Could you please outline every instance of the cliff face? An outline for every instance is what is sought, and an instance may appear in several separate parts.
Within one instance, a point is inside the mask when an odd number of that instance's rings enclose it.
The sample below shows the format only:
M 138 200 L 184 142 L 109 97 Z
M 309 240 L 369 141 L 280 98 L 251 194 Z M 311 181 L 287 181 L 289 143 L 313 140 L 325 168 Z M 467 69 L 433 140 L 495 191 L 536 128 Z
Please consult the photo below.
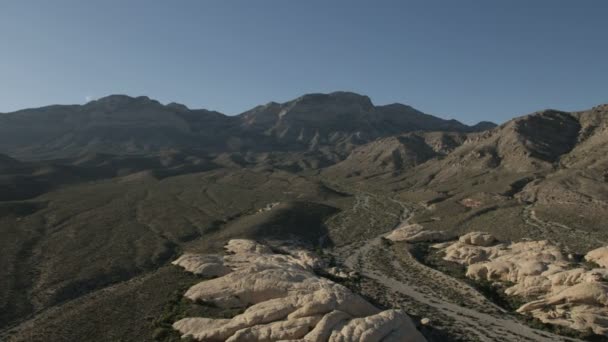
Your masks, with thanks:
M 272 103 L 255 108 L 240 115 L 241 127 L 266 135 L 275 137 L 280 143 L 298 145 L 313 149 L 322 146 L 353 146 L 372 141 L 378 138 L 413 131 L 442 131 L 465 132 L 477 131 L 478 127 L 470 127 L 454 120 L 445 120 L 421 112 L 411 107 L 400 104 L 395 104 L 383 106 L 374 106 L 369 97 L 347 92 L 337 92 L 328 94 L 310 94 L 282 104 Z

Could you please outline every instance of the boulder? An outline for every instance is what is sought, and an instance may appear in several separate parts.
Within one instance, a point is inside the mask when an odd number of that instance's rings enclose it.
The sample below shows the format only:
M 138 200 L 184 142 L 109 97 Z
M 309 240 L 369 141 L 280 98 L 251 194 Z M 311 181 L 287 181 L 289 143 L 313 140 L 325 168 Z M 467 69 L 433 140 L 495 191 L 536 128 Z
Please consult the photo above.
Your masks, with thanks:
M 381 311 L 347 288 L 328 279 L 320 277 L 313 271 L 324 263 L 312 253 L 295 247 L 287 247 L 275 254 L 272 250 L 278 250 L 256 242 L 247 240 L 231 240 L 226 247 L 227 255 L 221 257 L 185 255 L 174 262 L 188 270 L 198 270 L 213 259 L 232 271 L 220 277 L 204 281 L 189 288 L 185 294 L 188 299 L 212 304 L 220 308 L 246 308 L 243 313 L 230 319 L 184 318 L 174 323 L 173 327 L 181 333 L 183 337 L 189 336 L 202 341 L 276 341 L 281 340 L 328 341 L 425 341 L 424 337 L 418 332 L 410 318 L 404 312 L 393 310 Z
M 304 341 L 327 341 L 333 333 L 334 329 L 338 326 L 343 322 L 349 321 L 353 317 L 343 312 L 335 310 L 331 312 L 326 314 L 309 333 L 305 336 Z
M 520 296 L 527 298 L 537 298 L 519 307 L 518 312 L 531 315 L 546 323 L 560 325 L 583 331 L 591 329 L 597 334 L 608 335 L 608 286 L 605 282 L 608 278 L 608 269 L 604 268 L 587 269 L 575 262 L 556 246 L 547 241 L 527 241 L 512 243 L 496 243 L 492 237 L 480 237 L 486 233 L 470 233 L 461 237 L 458 241 L 447 246 L 441 245 L 445 252 L 444 259 L 467 266 L 466 276 L 472 279 L 513 284 L 504 290 L 507 295 Z M 584 259 L 603 265 L 608 261 L 606 248 L 599 248 L 588 253 Z
M 601 335 L 608 335 L 608 284 L 596 282 L 582 282 L 566 288 L 553 295 L 534 301 L 525 304 L 517 310 L 520 313 L 528 313 L 546 323 L 561 325 L 582 331 L 591 330 L 595 333 Z
M 459 238 L 459 241 L 466 244 L 478 246 L 489 246 L 493 245 L 496 241 L 495 237 L 493 235 L 483 232 L 471 232 L 464 235 Z
M 222 257 L 211 255 L 202 255 L 186 253 L 171 263 L 173 264 L 182 267 L 187 271 L 192 273 L 206 277 L 214 277 L 226 275 L 232 271 L 229 267 L 224 266 L 223 259 Z
M 199 332 L 201 326 L 204 326 L 211 330 L 217 329 L 231 321 L 228 319 L 216 319 L 197 317 L 188 317 L 178 321 L 173 324 L 173 328 L 181 332 L 182 337 L 193 336 Z
M 345 280 L 354 277 L 354 274 L 343 269 L 336 267 L 331 267 L 326 270 L 328 274 L 332 277 Z
M 593 250 L 588 252 L 585 256 L 585 260 L 596 263 L 598 265 L 605 268 L 608 267 L 608 246 L 604 246 Z
M 410 225 L 404 225 L 397 228 L 387 235 L 386 239 L 396 242 L 424 242 L 441 241 L 449 239 L 449 234 L 443 231 L 437 231 L 425 230 L 424 227 L 418 224 L 412 224 Z
M 420 341 L 424 338 L 418 333 L 412 321 L 406 314 L 399 310 L 387 310 L 368 317 L 356 318 L 344 323 L 342 327 L 333 331 L 329 339 L 330 342 L 340 342 L 359 341 L 364 342 L 381 341 L 385 342 L 390 341 Z M 412 331 L 416 331 L 416 335 L 411 334 Z
M 232 239 L 226 244 L 225 249 L 227 253 L 238 254 L 254 253 L 259 254 L 271 254 L 272 250 L 267 245 L 261 244 L 255 241 L 246 239 Z

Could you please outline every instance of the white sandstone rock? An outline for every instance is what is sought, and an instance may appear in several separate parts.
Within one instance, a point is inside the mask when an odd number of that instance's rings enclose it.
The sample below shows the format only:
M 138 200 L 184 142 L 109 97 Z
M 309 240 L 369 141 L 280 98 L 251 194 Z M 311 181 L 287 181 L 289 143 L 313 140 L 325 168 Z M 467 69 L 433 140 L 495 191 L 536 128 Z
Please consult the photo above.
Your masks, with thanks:
M 265 245 L 259 243 L 252 240 L 242 239 L 231 239 L 227 244 L 224 249 L 229 253 L 238 254 L 249 253 L 264 254 L 268 254 L 272 253 L 271 248 Z
M 253 326 L 239 330 L 233 335 L 226 340 L 226 342 L 266 342 L 299 339 L 303 337 L 314 328 L 321 318 L 318 316 L 309 316 L 300 318 L 274 322 L 267 324 Z
M 398 310 L 387 310 L 372 316 L 360 318 L 356 318 L 343 325 L 339 330 L 334 330 L 329 339 L 330 342 L 342 342 L 359 341 L 363 342 L 382 341 L 422 341 L 425 339 L 417 331 L 411 319 L 404 313 Z M 412 334 L 413 330 L 417 334 Z
M 496 242 L 495 237 L 490 234 L 482 232 L 471 232 L 464 235 L 459 238 L 461 242 L 466 244 L 480 246 L 490 246 Z
M 444 240 L 449 239 L 449 234 L 443 231 L 437 231 L 425 230 L 424 227 L 418 224 L 412 224 L 410 225 L 404 225 L 397 228 L 387 235 L 386 238 L 389 240 L 396 242 L 404 241 L 405 242 L 423 242 L 440 241 Z
M 389 310 L 382 312 L 358 295 L 341 285 L 316 275 L 313 270 L 323 263 L 313 254 L 297 248 L 284 250 L 289 254 L 274 254 L 268 246 L 247 240 L 231 240 L 226 247 L 227 252 L 232 253 L 221 258 L 222 265 L 233 271 L 221 277 L 204 281 L 191 287 L 184 295 L 194 301 L 202 301 L 226 308 L 247 308 L 244 312 L 230 319 L 186 318 L 174 323 L 173 327 L 184 336 L 189 336 L 202 341 L 271 341 L 286 340 L 321 341 L 425 341 L 409 317 L 401 311 Z M 190 271 L 201 269 L 195 262 L 208 263 L 215 258 L 187 255 L 174 262 Z
M 593 250 L 588 252 L 585 256 L 585 260 L 596 263 L 600 266 L 605 268 L 608 267 L 608 246 L 604 246 Z
M 305 336 L 303 340 L 312 342 L 319 341 L 327 341 L 331 335 L 337 325 L 343 322 L 350 320 L 353 317 L 341 311 L 333 311 L 326 314 L 318 323 L 313 330 L 312 330 Z
M 211 330 L 219 328 L 226 324 L 231 320 L 227 319 L 214 319 L 198 317 L 192 317 L 188 318 L 185 318 L 178 321 L 173 324 L 173 328 L 181 332 L 183 337 L 189 336 L 193 336 L 197 334 L 202 326 L 206 327 L 206 328 Z
M 213 255 L 202 255 L 186 253 L 171 263 L 182 267 L 187 271 L 199 275 L 210 277 L 222 276 L 231 272 L 232 270 L 224 265 L 223 258 Z
M 505 290 L 505 294 L 539 298 L 520 307 L 517 312 L 530 314 L 546 323 L 561 325 L 580 330 L 592 330 L 597 334 L 608 335 L 608 284 L 604 282 L 608 277 L 608 268 L 587 269 L 580 267 L 556 246 L 546 241 L 527 241 L 507 244 L 505 243 L 490 245 L 491 238 L 481 238 L 477 235 L 467 234 L 454 243 L 446 247 L 444 259 L 462 264 L 467 266 L 467 277 L 478 280 L 506 282 L 515 284 Z M 608 262 L 608 249 L 601 248 L 588 253 L 585 258 L 602 266 Z
M 517 311 L 521 313 L 528 313 L 546 323 L 557 324 L 584 331 L 590 329 L 595 333 L 601 335 L 608 335 L 608 284 L 595 282 L 583 282 L 578 284 L 568 287 L 551 296 L 527 303 L 520 307 Z

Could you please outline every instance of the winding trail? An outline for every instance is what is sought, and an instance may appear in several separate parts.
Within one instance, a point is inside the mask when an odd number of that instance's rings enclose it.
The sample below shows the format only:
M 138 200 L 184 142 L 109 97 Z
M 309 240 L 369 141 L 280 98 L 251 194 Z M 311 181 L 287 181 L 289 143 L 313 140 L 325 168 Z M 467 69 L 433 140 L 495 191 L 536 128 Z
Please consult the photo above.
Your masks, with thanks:
M 547 237 L 564 236 L 568 239 L 584 240 L 586 244 L 591 245 L 599 243 L 603 245 L 607 244 L 607 243 L 600 234 L 595 233 L 588 231 L 579 230 L 560 223 L 542 220 L 536 214 L 534 208 L 534 204 L 529 204 L 522 210 L 522 217 L 525 223 L 537 230 L 535 239 L 546 239 Z
M 436 313 L 433 319 L 450 321 L 449 327 L 458 327 L 459 334 L 465 333 L 467 339 L 483 341 L 575 341 L 575 340 L 531 328 L 519 321 L 511 314 L 491 302 L 470 286 L 443 273 L 419 263 L 409 252 L 406 244 L 387 244 L 382 240 L 386 232 L 371 239 L 339 248 L 334 251 L 335 258 L 345 266 L 356 271 L 376 285 L 371 287 L 383 289 L 375 294 L 387 297 L 389 302 L 398 308 L 402 302 L 407 310 L 417 306 L 428 308 L 427 312 Z M 414 213 L 414 209 L 404 202 L 397 202 L 403 207 L 402 223 L 408 223 Z

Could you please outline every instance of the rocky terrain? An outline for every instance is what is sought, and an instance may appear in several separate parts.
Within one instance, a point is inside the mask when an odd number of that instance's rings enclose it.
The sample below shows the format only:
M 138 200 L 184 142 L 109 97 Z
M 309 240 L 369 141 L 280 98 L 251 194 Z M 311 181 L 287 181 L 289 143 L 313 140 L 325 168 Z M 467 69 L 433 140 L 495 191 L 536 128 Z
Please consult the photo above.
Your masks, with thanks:
M 82 105 L 56 105 L 0 115 L 0 339 L 8 341 L 45 341 L 304 340 L 542 341 L 607 339 L 605 273 L 608 238 L 608 105 L 577 112 L 546 110 L 519 117 L 498 126 L 485 122 L 472 126 L 432 116 L 405 105 L 374 105 L 368 97 L 346 92 L 306 95 L 285 103 L 268 103 L 235 116 L 158 102 L 146 97 L 110 96 Z
M 224 308 L 244 308 L 244 312 L 229 319 L 216 319 L 189 317 L 177 321 L 172 325 L 185 337 L 191 336 L 198 340 L 259 341 L 290 340 L 317 341 L 425 341 L 405 312 L 394 310 L 381 311 L 347 288 L 315 274 L 324 271 L 323 261 L 313 254 L 293 246 L 284 246 L 273 251 L 270 247 L 251 240 L 230 240 L 226 246 L 227 256 L 183 255 L 173 263 L 189 271 L 207 277 L 220 277 L 195 284 L 184 295 L 191 300 Z M 334 269 L 334 276 L 339 276 Z
M 510 284 L 503 290 L 506 295 L 532 299 L 517 309 L 519 313 L 532 315 L 545 323 L 561 325 L 580 331 L 591 331 L 599 335 L 605 335 L 608 331 L 605 323 L 608 317 L 608 309 L 606 302 L 608 270 L 596 262 L 606 258 L 606 248 L 604 247 L 589 252 L 583 259 L 593 264 L 589 265 L 576 261 L 572 255 L 566 255 L 556 246 L 547 241 L 525 241 L 505 244 L 499 242 L 492 236 L 486 233 L 472 232 L 460 237 L 458 241 L 444 248 L 444 260 L 459 263 L 467 266 L 466 276 L 476 280 Z
M 229 116 L 216 112 L 202 109 L 192 110 L 182 105 L 173 103 L 165 105 L 144 96 L 134 98 L 122 95 L 113 95 L 81 105 L 57 105 L 8 113 L 0 115 L 0 153 L 7 153 L 21 159 L 50 159 L 80 156 L 89 153 L 130 154 L 158 153 L 163 150 L 172 149 L 221 154 L 227 152 L 269 152 L 323 150 L 328 153 L 347 153 L 354 147 L 381 137 L 412 131 L 441 131 L 470 132 L 488 128 L 488 123 L 470 127 L 454 120 L 446 120 L 426 114 L 404 105 L 374 106 L 368 97 L 348 92 L 336 92 L 329 94 L 309 94 L 283 104 L 273 103 L 257 107 L 236 116 Z

